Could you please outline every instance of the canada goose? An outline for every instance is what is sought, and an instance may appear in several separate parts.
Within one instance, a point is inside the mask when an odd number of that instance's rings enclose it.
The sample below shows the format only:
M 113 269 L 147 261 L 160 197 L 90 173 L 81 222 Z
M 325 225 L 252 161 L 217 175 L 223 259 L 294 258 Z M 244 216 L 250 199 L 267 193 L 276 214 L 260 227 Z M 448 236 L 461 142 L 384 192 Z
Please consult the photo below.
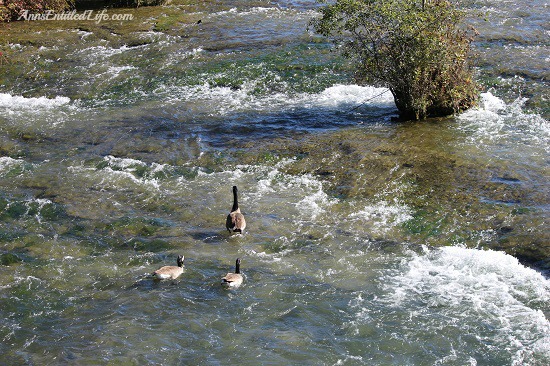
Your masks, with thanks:
M 227 217 L 226 222 L 226 227 L 229 232 L 242 233 L 246 226 L 246 222 L 243 214 L 242 214 L 238 205 L 237 188 L 236 186 L 233 186 L 233 206 L 230 213 Z
M 184 256 L 180 254 L 177 258 L 177 266 L 164 266 L 153 272 L 153 276 L 157 279 L 163 280 L 164 279 L 175 279 L 180 276 L 183 272 L 183 266 Z
M 222 286 L 229 287 L 237 287 L 241 285 L 243 281 L 243 277 L 240 273 L 240 259 L 239 257 L 236 261 L 235 269 L 235 273 L 228 273 L 223 277 L 221 282 Z

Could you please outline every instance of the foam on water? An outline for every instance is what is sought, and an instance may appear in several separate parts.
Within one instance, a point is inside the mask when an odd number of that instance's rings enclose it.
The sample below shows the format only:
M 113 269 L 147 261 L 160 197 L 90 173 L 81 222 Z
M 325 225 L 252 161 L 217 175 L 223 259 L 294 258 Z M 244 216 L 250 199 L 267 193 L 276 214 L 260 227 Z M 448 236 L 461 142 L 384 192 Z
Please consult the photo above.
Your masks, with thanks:
M 311 187 L 311 183 L 315 183 L 318 184 L 318 189 L 313 193 L 307 196 L 303 199 L 295 204 L 300 211 L 303 217 L 307 217 L 309 221 L 314 221 L 317 217 L 325 212 L 325 208 L 331 205 L 331 201 L 328 197 L 326 193 L 322 189 L 322 185 L 320 182 L 313 180 L 311 176 L 302 176 L 308 181 L 306 184 Z
M 487 142 L 496 142 L 504 140 L 518 141 L 525 144 L 532 145 L 538 144 L 548 151 L 550 151 L 550 122 L 546 120 L 539 115 L 525 112 L 523 107 L 527 99 L 520 97 L 510 104 L 506 104 L 503 100 L 495 96 L 491 92 L 482 93 L 479 107 L 467 111 L 458 117 L 458 121 L 461 122 L 461 128 L 472 134 L 470 138 L 472 143 Z
M 67 97 L 57 96 L 55 98 L 39 97 L 32 97 L 28 98 L 21 96 L 15 96 L 5 93 L 0 93 L 0 108 L 2 108 L 9 114 L 18 111 L 27 111 L 46 110 L 69 104 L 71 100 Z
M 183 49 L 177 52 L 172 53 L 167 59 L 160 67 L 160 70 L 169 69 L 182 63 L 187 63 L 189 59 L 195 58 L 199 56 L 204 53 L 204 49 L 199 46 L 198 47 L 190 48 Z M 162 86 L 157 89 L 157 92 L 166 88 Z
M 92 59 L 99 61 L 104 61 L 104 59 L 116 55 L 132 50 L 145 48 L 147 45 L 130 46 L 124 45 L 120 47 L 116 48 L 100 45 L 102 46 L 94 46 L 81 49 L 76 51 L 69 56 L 74 57 L 84 57 Z
M 222 11 L 210 14 L 211 17 L 230 14 L 246 16 L 247 15 L 260 13 L 264 13 L 268 12 L 272 10 L 279 11 L 279 10 L 275 8 L 258 7 L 254 7 L 246 11 L 240 11 L 236 8 L 232 8 L 226 11 Z
M 112 78 L 116 78 L 120 73 L 124 71 L 135 70 L 136 68 L 137 67 L 129 66 L 110 66 L 108 70 L 105 72 Z
M 393 97 L 386 89 L 369 86 L 347 85 L 336 85 L 329 87 L 318 93 L 293 93 L 286 87 L 282 85 L 286 92 L 277 92 L 266 95 L 256 96 L 251 92 L 257 88 L 258 80 L 246 82 L 239 90 L 224 86 L 214 86 L 207 82 L 201 85 L 180 87 L 161 87 L 154 92 L 169 99 L 171 103 L 177 104 L 188 101 L 196 104 L 199 100 L 209 107 L 210 115 L 225 115 L 237 112 L 245 112 L 253 110 L 261 110 L 265 112 L 284 111 L 298 108 L 313 109 L 334 109 L 355 107 L 364 103 L 375 107 L 395 109 Z M 273 82 L 285 84 L 276 75 L 272 75 Z
M 3 157 L 0 157 L 0 175 L 7 173 L 9 171 L 14 168 L 18 168 L 23 166 L 27 164 L 24 160 L 20 159 L 16 159 L 9 157 L 5 156 L 1 156 Z
M 321 93 L 312 95 L 310 98 L 304 94 L 303 98 L 306 100 L 311 98 L 310 104 L 327 107 L 339 107 L 343 105 L 348 105 L 353 106 L 361 104 L 367 101 L 369 104 L 373 104 L 382 107 L 395 107 L 393 96 L 387 88 L 380 88 L 369 86 L 347 85 L 338 84 L 330 87 L 322 91 Z
M 475 294 L 482 296 L 499 296 L 504 303 L 520 301 L 525 305 L 533 301 L 539 301 L 544 304 L 550 302 L 550 281 L 544 278 L 542 274 L 520 264 L 516 258 L 501 252 L 489 250 L 481 250 L 452 246 L 438 249 L 426 249 L 422 255 L 414 255 L 410 260 L 406 259 L 403 263 L 404 273 L 394 278 L 401 289 L 423 291 L 437 294 L 440 299 L 445 299 L 454 304 L 460 303 L 471 290 L 484 288 L 492 291 Z M 407 300 L 402 296 L 397 296 L 396 303 Z M 461 291 L 456 292 L 448 288 L 451 284 Z
M 238 165 L 233 169 L 210 173 L 199 170 L 199 180 L 194 180 L 193 185 L 215 185 L 220 187 L 234 185 L 247 188 L 242 193 L 242 202 L 250 206 L 263 205 L 265 200 L 271 201 L 272 205 L 277 204 L 279 212 L 287 210 L 297 213 L 300 218 L 311 220 L 322 214 L 334 203 L 323 190 L 323 184 L 310 174 L 292 175 L 284 173 L 281 169 L 295 160 L 291 159 L 283 159 L 273 166 L 263 165 Z M 186 185 L 190 183 L 183 178 L 179 181 Z
M 148 163 L 135 159 L 106 156 L 102 161 L 94 166 L 84 165 L 75 165 L 68 168 L 70 173 L 85 181 L 87 185 L 92 185 L 101 190 L 114 190 L 122 192 L 136 189 L 148 197 L 161 196 L 177 200 L 181 197 L 191 197 L 205 207 L 218 207 L 224 211 L 229 208 L 219 203 L 232 201 L 229 189 L 233 184 L 240 188 L 240 201 L 248 213 L 256 213 L 260 216 L 266 215 L 265 221 L 273 222 L 276 218 L 268 215 L 285 215 L 281 218 L 292 226 L 295 218 L 311 223 L 326 212 L 336 201 L 328 196 L 323 190 L 323 184 L 310 174 L 292 175 L 284 173 L 281 168 L 292 163 L 292 159 L 281 160 L 274 165 L 240 165 L 220 171 L 211 172 L 201 167 L 187 167 L 184 172 L 176 167 L 164 164 Z M 199 192 L 209 192 L 205 196 Z
M 96 167 L 74 166 L 69 167 L 68 170 L 73 173 L 81 174 L 97 182 L 100 187 L 105 188 L 126 189 L 129 184 L 153 188 L 157 191 L 160 189 L 160 183 L 155 174 L 164 170 L 168 166 L 156 163 L 148 164 L 139 160 L 127 158 L 118 158 L 111 156 L 106 156 L 103 163 Z
M 349 215 L 348 220 L 357 221 L 367 226 L 369 231 L 375 234 L 386 234 L 392 229 L 400 225 L 413 218 L 411 209 L 406 205 L 399 202 L 390 203 L 385 201 L 381 201 L 375 204 L 367 204 L 361 209 Z
M 520 264 L 516 258 L 501 252 L 453 247 L 446 247 L 441 249 L 425 250 L 425 254 L 415 255 L 403 261 L 401 272 L 387 276 L 384 281 L 389 295 L 386 300 L 396 309 L 405 309 L 409 312 L 413 322 L 427 322 L 419 325 L 433 332 L 445 327 L 453 328 L 464 335 L 474 332 L 479 342 L 489 349 L 495 347 L 510 354 L 513 365 L 541 364 L 540 360 L 550 360 L 550 323 L 543 312 L 548 312 L 550 300 L 550 282 L 539 273 Z M 430 315 L 426 320 L 425 309 L 429 309 Z
M 299 18 L 309 20 L 314 13 L 310 11 L 297 11 L 293 9 L 285 9 L 273 7 L 253 7 L 246 10 L 240 11 L 236 8 L 232 8 L 228 10 L 212 13 L 208 15 L 209 20 L 210 19 L 222 18 L 230 15 L 233 20 L 235 17 L 240 18 L 249 17 L 258 15 L 266 17 L 270 19 L 279 17 L 286 18 L 291 18 L 295 19 Z
M 110 166 L 119 168 L 124 169 L 126 169 L 137 166 L 146 166 L 146 163 L 143 162 L 139 160 L 128 158 L 119 158 L 109 155 L 104 158 L 104 161 Z
M 87 37 L 94 34 L 92 32 L 81 30 L 80 30 L 77 29 L 72 31 L 79 35 L 82 40 L 83 40 Z
M 27 128 L 34 129 L 50 130 L 63 125 L 69 117 L 80 111 L 78 103 L 73 102 L 70 98 L 62 96 L 57 96 L 53 98 L 43 97 L 26 97 L 4 93 L 0 93 L 0 115 L 4 116 L 9 123 L 13 125 L 16 129 L 22 129 L 26 131 Z
M 121 169 L 130 172 L 135 172 L 139 167 L 143 167 L 147 168 L 146 174 L 143 175 L 147 177 L 153 176 L 156 173 L 161 172 L 165 170 L 170 168 L 170 166 L 166 164 L 160 164 L 155 162 L 151 163 L 146 163 L 142 161 L 136 159 L 126 158 L 118 158 L 110 155 L 103 158 L 105 162 L 106 162 L 108 166 L 116 170 Z
M 294 197 L 292 204 L 300 214 L 300 218 L 313 221 L 320 215 L 326 212 L 335 201 L 329 198 L 327 194 L 323 191 L 323 184 L 310 174 L 306 174 L 295 176 L 279 172 L 279 167 L 277 167 L 268 173 L 268 179 L 264 179 L 259 182 L 260 192 L 267 189 L 271 189 L 272 194 L 289 197 L 290 196 Z

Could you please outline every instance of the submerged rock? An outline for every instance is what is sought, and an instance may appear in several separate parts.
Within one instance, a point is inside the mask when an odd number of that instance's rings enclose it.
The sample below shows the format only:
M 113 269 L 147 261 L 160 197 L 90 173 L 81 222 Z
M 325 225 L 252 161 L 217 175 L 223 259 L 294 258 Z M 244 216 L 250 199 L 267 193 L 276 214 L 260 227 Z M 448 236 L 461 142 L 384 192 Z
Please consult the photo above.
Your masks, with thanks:
M 7 252 L 9 253 L 4 253 L 0 254 L 0 265 L 4 265 L 5 266 L 21 262 L 22 260 L 20 257 L 15 254 L 11 253 Z
M 399 237 L 391 239 L 407 242 L 437 246 L 460 244 L 475 248 L 481 247 L 504 251 L 515 256 L 524 263 L 543 268 L 550 266 L 550 245 L 550 238 L 546 229 L 544 212 L 537 208 L 542 204 L 548 204 L 548 199 L 536 184 L 518 184 L 516 178 L 500 172 L 507 167 L 482 156 L 474 156 L 454 148 L 456 143 L 449 134 L 449 140 L 441 140 L 449 132 L 445 122 L 440 121 L 437 125 L 407 124 L 396 127 L 391 137 L 369 128 L 353 128 L 319 134 L 303 136 L 298 139 L 279 139 L 271 144 L 263 145 L 252 143 L 245 144 L 248 151 L 242 158 L 246 161 L 267 153 L 282 157 L 301 157 L 284 168 L 287 173 L 296 174 L 313 173 L 324 182 L 324 188 L 333 196 L 345 200 L 360 198 L 402 203 L 412 210 L 412 218 L 403 223 Z M 495 176 L 504 177 L 505 181 L 494 181 Z

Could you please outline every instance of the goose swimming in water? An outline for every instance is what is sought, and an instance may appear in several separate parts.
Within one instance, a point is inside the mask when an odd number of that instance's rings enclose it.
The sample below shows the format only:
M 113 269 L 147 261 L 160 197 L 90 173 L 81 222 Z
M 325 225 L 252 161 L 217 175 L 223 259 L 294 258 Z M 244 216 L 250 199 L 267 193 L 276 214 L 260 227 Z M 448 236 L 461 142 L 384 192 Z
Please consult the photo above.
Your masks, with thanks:
M 240 273 L 240 263 L 241 261 L 239 257 L 236 261 L 235 269 L 235 273 L 228 273 L 222 278 L 221 282 L 222 286 L 227 287 L 237 287 L 241 285 L 243 281 L 243 277 Z
M 161 280 L 168 279 L 175 279 L 180 276 L 183 272 L 183 266 L 184 256 L 180 254 L 177 258 L 177 266 L 164 266 L 153 272 L 153 276 L 157 279 Z
M 227 217 L 226 222 L 226 227 L 229 232 L 240 233 L 244 232 L 246 226 L 246 222 L 244 216 L 241 212 L 238 203 L 237 187 L 233 185 L 233 205 L 230 213 Z

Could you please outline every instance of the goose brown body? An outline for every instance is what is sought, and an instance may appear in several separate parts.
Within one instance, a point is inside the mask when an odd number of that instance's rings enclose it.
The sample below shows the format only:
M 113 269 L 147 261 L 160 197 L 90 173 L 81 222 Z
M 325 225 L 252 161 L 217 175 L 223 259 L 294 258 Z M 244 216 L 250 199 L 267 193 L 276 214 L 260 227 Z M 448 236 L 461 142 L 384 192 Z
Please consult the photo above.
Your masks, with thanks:
M 233 205 L 230 213 L 227 217 L 226 222 L 226 227 L 229 232 L 240 233 L 244 232 L 246 226 L 246 222 L 243 214 L 242 214 L 238 204 L 238 200 L 237 187 L 233 185 Z
M 221 284 L 226 287 L 237 287 L 241 285 L 243 281 L 243 277 L 241 273 L 240 272 L 240 258 L 236 259 L 235 273 L 227 273 L 222 279 Z
M 166 279 L 175 279 L 179 277 L 183 272 L 183 264 L 184 256 L 180 255 L 177 259 L 177 266 L 164 266 L 155 271 L 151 274 L 156 278 L 161 280 Z

